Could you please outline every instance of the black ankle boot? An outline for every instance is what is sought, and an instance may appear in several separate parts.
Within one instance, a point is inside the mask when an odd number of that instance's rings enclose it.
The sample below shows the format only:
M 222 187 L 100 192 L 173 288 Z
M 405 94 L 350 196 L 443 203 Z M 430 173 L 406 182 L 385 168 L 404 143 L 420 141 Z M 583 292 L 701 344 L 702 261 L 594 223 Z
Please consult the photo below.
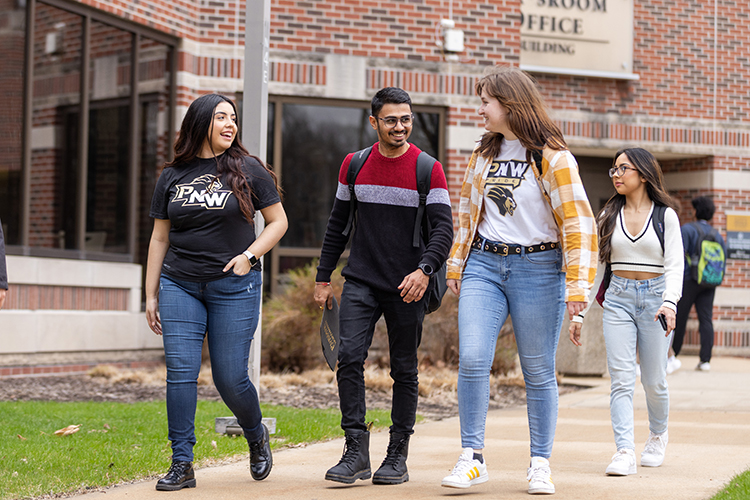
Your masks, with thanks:
M 387 454 L 379 469 L 375 472 L 372 482 L 375 484 L 400 484 L 408 481 L 409 477 L 406 462 L 408 454 L 408 447 L 410 435 L 394 432 L 390 432 L 390 441 L 387 450 Z
M 353 483 L 358 479 L 366 480 L 370 478 L 371 474 L 369 454 L 369 441 L 370 433 L 367 431 L 345 431 L 345 448 L 341 459 L 338 464 L 327 471 L 324 479 L 349 484 Z
M 175 491 L 184 488 L 192 488 L 196 487 L 196 482 L 193 468 L 191 462 L 181 461 L 173 461 L 168 472 L 163 478 L 159 479 L 156 485 L 156 490 L 165 491 Z
M 250 464 L 251 474 L 254 480 L 264 480 L 270 473 L 273 463 L 269 440 L 270 440 L 269 432 L 265 424 L 261 424 L 263 428 L 263 435 L 260 441 L 249 442 L 250 456 Z

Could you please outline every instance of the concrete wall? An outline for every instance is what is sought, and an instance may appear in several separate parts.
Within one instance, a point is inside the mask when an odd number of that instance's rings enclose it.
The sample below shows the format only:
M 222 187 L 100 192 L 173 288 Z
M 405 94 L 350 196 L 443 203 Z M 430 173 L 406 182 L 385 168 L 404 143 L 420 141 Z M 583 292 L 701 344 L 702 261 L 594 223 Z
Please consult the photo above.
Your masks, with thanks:
M 0 366 L 22 366 L 31 364 L 116 362 L 152 360 L 161 357 L 162 339 L 151 332 L 141 311 L 141 265 L 14 256 L 7 256 L 9 280 L 8 308 L 0 311 Z M 102 293 L 117 296 L 120 300 L 101 300 Z M 97 300 L 76 300 L 76 297 L 97 297 Z M 37 308 L 41 303 L 46 309 Z

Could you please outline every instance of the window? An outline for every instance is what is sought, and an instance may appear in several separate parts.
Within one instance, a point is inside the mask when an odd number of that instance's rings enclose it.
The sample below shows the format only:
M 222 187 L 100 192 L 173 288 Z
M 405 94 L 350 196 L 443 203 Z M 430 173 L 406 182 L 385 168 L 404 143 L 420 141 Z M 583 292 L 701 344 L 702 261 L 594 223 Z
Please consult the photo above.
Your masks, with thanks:
M 174 55 L 177 38 L 126 21 L 80 3 L 63 0 L 26 0 L 24 7 L 3 6 L 0 15 L 13 28 L 2 32 L 3 46 L 12 46 L 9 71 L 0 72 L 0 90 L 7 92 L 0 127 L 15 134 L 0 134 L 2 145 L 9 160 L 0 165 L 0 216 L 7 234 L 8 253 L 28 253 L 32 255 L 144 262 L 150 225 L 147 214 L 158 168 L 168 159 L 174 130 L 172 119 L 175 97 Z M 21 13 L 35 12 L 32 26 L 28 33 Z M 28 66 L 27 81 L 20 77 Z M 29 91 L 24 102 L 24 85 Z M 26 249 L 12 248 L 21 244 Z
M 271 282 L 271 289 L 276 290 L 278 276 L 288 270 L 308 263 L 319 254 L 336 191 L 340 166 L 346 154 L 370 146 L 378 139 L 369 122 L 370 102 L 325 101 L 321 100 L 284 98 L 270 96 L 272 107 L 269 111 L 269 131 L 274 130 L 274 141 L 269 143 L 269 162 L 274 165 L 284 191 L 284 204 L 290 227 L 271 257 L 265 264 L 272 269 L 265 282 Z M 415 122 L 409 141 L 438 159 L 442 158 L 444 112 L 443 108 L 414 106 Z

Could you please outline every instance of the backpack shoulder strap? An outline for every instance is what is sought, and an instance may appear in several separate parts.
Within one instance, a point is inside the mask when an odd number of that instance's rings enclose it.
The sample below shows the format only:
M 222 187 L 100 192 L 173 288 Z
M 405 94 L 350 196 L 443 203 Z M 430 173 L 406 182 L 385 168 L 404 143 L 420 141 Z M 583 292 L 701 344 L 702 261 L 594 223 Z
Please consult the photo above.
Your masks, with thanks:
M 416 216 L 413 237 L 413 247 L 418 248 L 420 245 L 420 237 L 426 204 L 426 200 L 430 190 L 432 169 L 437 160 L 424 151 L 418 155 L 416 170 L 417 184 L 417 188 L 419 195 L 419 203 Z
M 543 158 L 541 152 L 538 150 L 532 150 L 532 156 L 539 172 L 541 175 L 542 164 L 542 160 Z
M 667 207 L 663 205 L 655 205 L 653 214 L 652 215 L 652 224 L 656 233 L 662 248 L 662 252 L 664 252 L 664 241 L 665 225 L 664 220 Z
M 350 196 L 350 208 L 348 221 L 342 233 L 345 237 L 349 235 L 353 226 L 356 207 L 355 182 L 358 174 L 368 157 L 372 149 L 372 145 L 355 153 L 354 154 L 350 162 L 347 172 L 347 183 Z

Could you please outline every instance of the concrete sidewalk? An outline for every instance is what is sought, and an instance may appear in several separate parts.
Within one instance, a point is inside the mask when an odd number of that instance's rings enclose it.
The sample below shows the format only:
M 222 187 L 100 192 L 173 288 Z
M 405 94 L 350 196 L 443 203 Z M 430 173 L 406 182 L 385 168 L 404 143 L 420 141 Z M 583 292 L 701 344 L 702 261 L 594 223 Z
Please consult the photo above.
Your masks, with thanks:
M 615 449 L 609 415 L 609 379 L 566 379 L 592 388 L 561 396 L 558 425 L 551 463 L 558 499 L 708 499 L 736 474 L 750 468 L 750 359 L 713 358 L 711 372 L 696 372 L 697 357 L 682 357 L 683 368 L 669 376 L 671 403 L 670 440 L 664 465 L 658 468 L 638 467 L 638 474 L 624 477 L 608 477 L 603 473 Z M 250 478 L 247 461 L 197 470 L 197 488 L 171 492 L 156 492 L 154 480 L 113 488 L 76 497 L 82 500 L 101 498 L 108 500 L 196 499 L 355 499 L 365 496 L 368 500 L 423 499 L 466 495 L 471 498 L 527 498 L 526 468 L 529 460 L 528 426 L 525 406 L 513 409 L 492 411 L 488 414 L 485 453 L 490 479 L 487 483 L 464 490 L 442 488 L 439 481 L 451 471 L 460 453 L 459 426 L 458 418 L 419 424 L 411 441 L 409 461 L 410 482 L 396 486 L 377 486 L 368 481 L 359 481 L 351 487 L 323 480 L 326 470 L 337 462 L 343 448 L 343 439 L 274 453 L 274 467 L 268 479 L 257 483 Z M 643 389 L 636 386 L 636 454 L 638 458 L 648 434 L 648 428 Z M 373 470 L 379 466 L 388 442 L 387 431 L 372 435 L 371 454 Z

